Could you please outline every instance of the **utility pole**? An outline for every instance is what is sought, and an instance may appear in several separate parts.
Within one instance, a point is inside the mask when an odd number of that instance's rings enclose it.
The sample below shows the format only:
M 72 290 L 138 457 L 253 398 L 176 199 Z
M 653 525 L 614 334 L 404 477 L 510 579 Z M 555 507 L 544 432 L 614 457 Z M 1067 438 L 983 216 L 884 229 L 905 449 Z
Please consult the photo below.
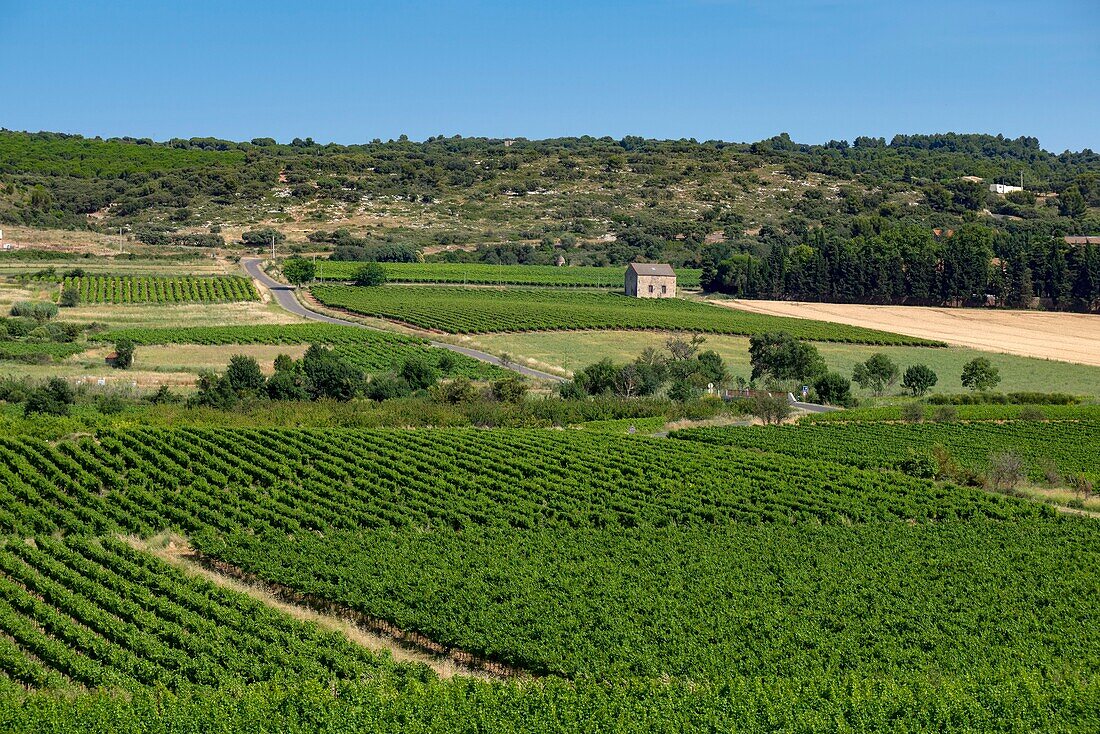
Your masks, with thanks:
M 275 240 L 275 235 L 273 234 L 271 238 L 271 258 L 274 263 L 276 257 Z

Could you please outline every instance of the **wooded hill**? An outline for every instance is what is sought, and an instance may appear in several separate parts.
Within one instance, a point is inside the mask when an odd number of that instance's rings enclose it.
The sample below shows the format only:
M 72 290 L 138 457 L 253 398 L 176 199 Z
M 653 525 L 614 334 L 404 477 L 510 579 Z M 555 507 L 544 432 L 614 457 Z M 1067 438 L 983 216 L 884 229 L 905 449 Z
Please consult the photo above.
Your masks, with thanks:
M 986 292 L 1000 293 L 981 271 L 974 278 L 908 291 L 876 284 L 871 270 L 907 272 L 905 258 L 848 265 L 839 257 L 814 266 L 835 278 L 854 268 L 861 284 L 843 289 L 786 285 L 783 279 L 811 259 L 803 246 L 816 250 L 879 238 L 912 240 L 915 232 L 956 231 L 967 225 L 984 225 L 993 256 L 1031 272 L 1001 275 L 1034 283 L 1032 293 L 1064 308 L 1089 296 L 1071 294 L 1087 267 L 1084 249 L 1058 245 L 1064 235 L 1100 235 L 1100 156 L 1089 149 L 1057 155 L 1043 150 L 1036 138 L 981 135 L 902 135 L 804 146 L 785 134 L 752 144 L 582 137 L 533 141 L 439 136 L 419 143 L 405 139 L 348 146 L 297 139 L 286 145 L 264 137 L 241 143 L 202 137 L 161 142 L 0 131 L 0 221 L 33 226 L 114 230 L 121 226 L 151 244 L 220 245 L 225 230 L 254 229 L 291 230 L 290 241 L 312 249 L 336 249 L 344 259 L 410 260 L 425 252 L 433 260 L 553 264 L 561 254 L 570 264 L 616 265 L 635 260 L 658 260 L 709 270 L 705 284 L 728 293 L 889 302 L 983 299 Z M 989 191 L 990 183 L 1020 184 L 1025 190 L 1002 195 Z M 922 268 L 932 246 L 922 241 Z M 1024 301 L 1029 288 L 1020 286 L 1014 298 Z M 762 281 L 756 277 L 766 262 L 770 271 Z M 1063 260 L 1071 275 L 1058 276 Z

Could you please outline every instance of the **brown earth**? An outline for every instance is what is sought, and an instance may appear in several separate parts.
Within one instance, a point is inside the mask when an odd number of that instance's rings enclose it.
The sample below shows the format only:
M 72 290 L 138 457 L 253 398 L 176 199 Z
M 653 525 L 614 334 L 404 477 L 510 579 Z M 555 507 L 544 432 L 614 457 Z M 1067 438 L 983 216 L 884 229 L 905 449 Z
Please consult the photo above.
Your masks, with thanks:
M 1100 316 L 1068 313 L 927 307 L 741 300 L 712 300 L 714 304 L 757 313 L 819 320 L 883 330 L 906 335 L 944 341 L 952 345 L 1009 354 L 1100 366 Z

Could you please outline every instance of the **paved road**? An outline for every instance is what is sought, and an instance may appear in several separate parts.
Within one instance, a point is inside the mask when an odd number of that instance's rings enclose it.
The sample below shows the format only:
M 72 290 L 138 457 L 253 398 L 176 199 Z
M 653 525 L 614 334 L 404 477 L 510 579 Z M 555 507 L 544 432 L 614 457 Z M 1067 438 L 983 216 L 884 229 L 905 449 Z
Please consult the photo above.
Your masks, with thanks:
M 293 287 L 276 281 L 266 274 L 261 267 L 262 258 L 242 258 L 241 263 L 248 276 L 260 282 L 271 291 L 278 304 L 287 311 L 307 319 L 328 323 L 367 328 L 371 327 L 358 323 L 318 313 L 307 308 L 298 301 Z M 503 364 L 499 358 L 483 351 L 441 342 L 431 341 L 432 346 L 444 349 L 511 370 L 529 377 L 557 382 L 565 381 L 563 377 L 515 364 Z
M 792 393 L 788 393 L 788 403 L 794 408 L 803 410 L 814 413 L 820 413 L 837 411 L 843 409 L 836 407 L 797 401 Z

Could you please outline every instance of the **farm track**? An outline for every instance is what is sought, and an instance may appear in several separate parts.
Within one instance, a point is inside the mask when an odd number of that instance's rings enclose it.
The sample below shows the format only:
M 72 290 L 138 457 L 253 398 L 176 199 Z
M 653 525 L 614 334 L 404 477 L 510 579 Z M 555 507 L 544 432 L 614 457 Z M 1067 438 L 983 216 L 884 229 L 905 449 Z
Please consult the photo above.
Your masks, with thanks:
M 461 676 L 490 680 L 534 678 L 530 673 L 506 664 L 484 659 L 466 651 L 441 644 L 419 633 L 403 630 L 385 620 L 368 615 L 319 597 L 302 593 L 285 585 L 268 582 L 234 565 L 206 555 L 192 548 L 185 539 L 172 536 L 163 544 L 130 537 L 122 538 L 134 548 L 151 554 L 189 574 L 196 575 L 221 587 L 244 594 L 274 609 L 300 620 L 313 622 L 319 626 L 342 633 L 351 641 L 374 651 L 388 651 L 396 662 L 418 663 L 427 665 L 443 679 Z
M 298 316 L 311 320 L 362 328 L 372 328 L 364 324 L 337 318 L 309 309 L 298 300 L 292 287 L 278 282 L 266 274 L 260 266 L 261 258 L 242 258 L 241 263 L 247 275 L 267 288 L 282 308 Z M 431 341 L 433 347 L 444 349 L 476 359 L 536 379 L 557 382 L 565 381 L 563 377 L 509 362 L 505 363 L 497 357 L 486 352 L 443 342 Z

